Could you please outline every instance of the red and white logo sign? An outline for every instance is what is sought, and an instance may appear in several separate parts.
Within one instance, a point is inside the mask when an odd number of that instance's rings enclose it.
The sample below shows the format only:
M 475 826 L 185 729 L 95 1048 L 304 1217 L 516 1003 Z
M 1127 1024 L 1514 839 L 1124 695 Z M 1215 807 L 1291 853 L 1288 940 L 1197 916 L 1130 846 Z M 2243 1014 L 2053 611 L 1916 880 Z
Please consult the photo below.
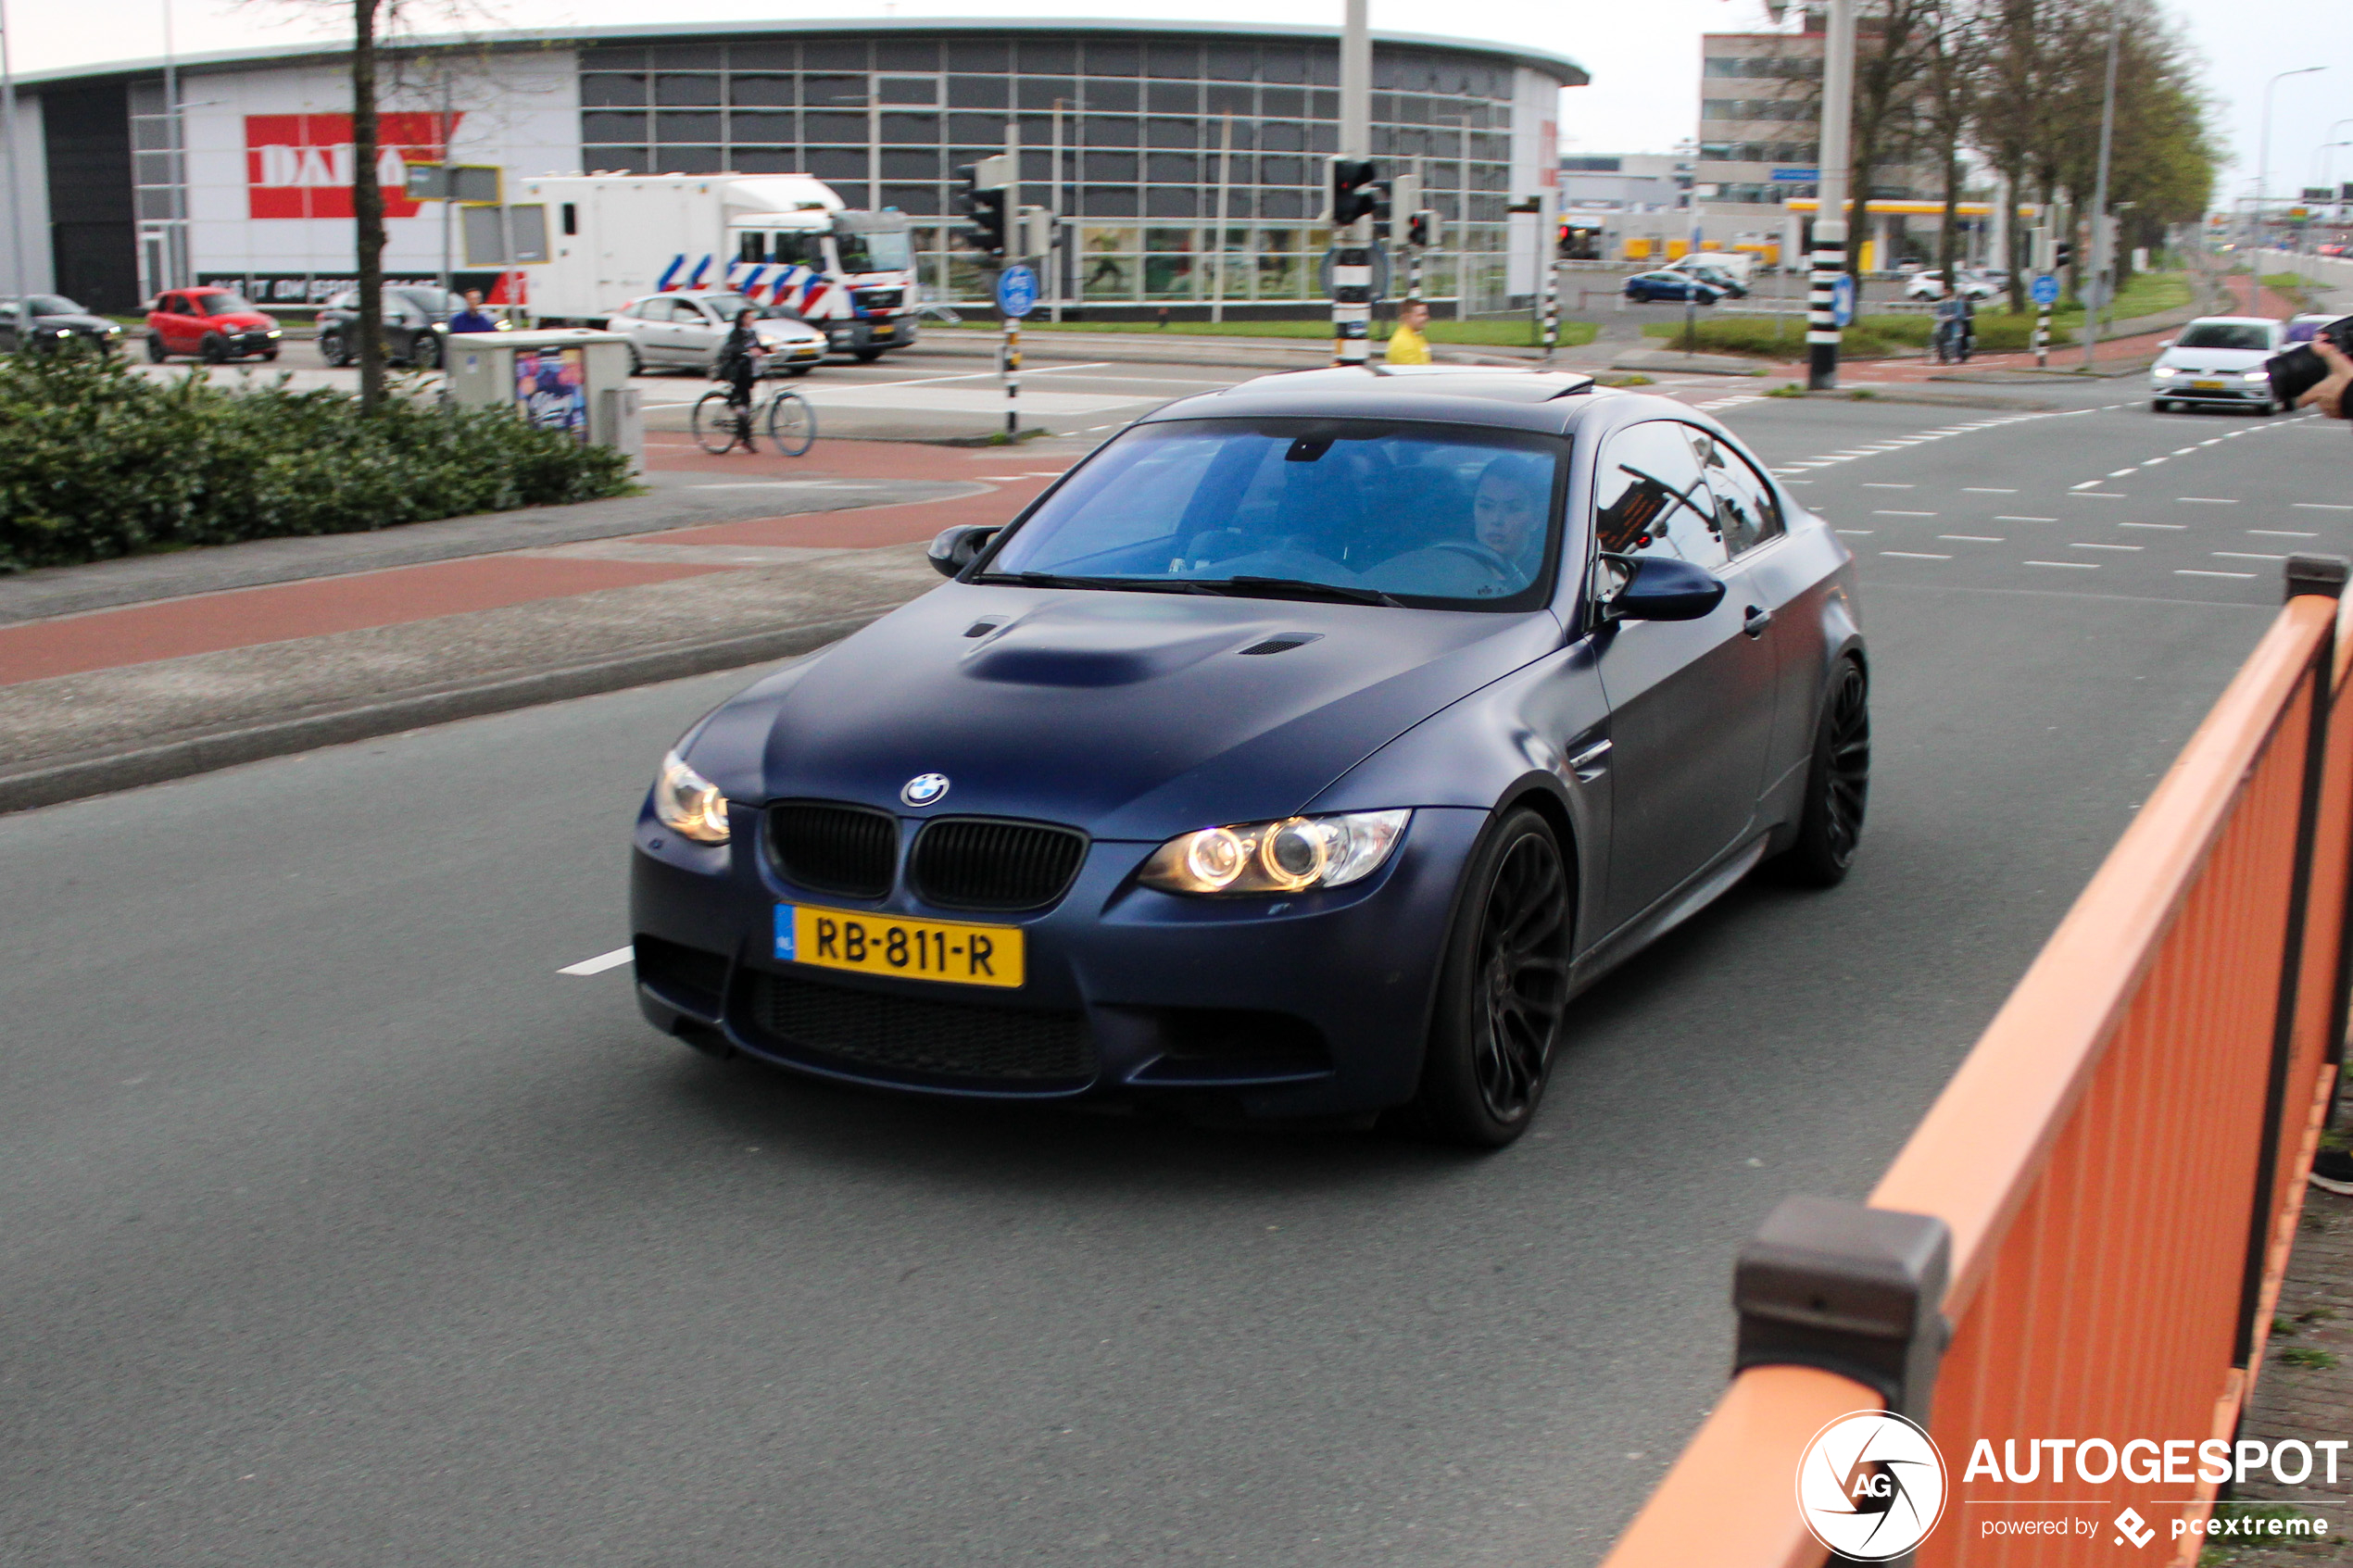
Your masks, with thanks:
M 347 113 L 245 116 L 249 217 L 256 219 L 349 218 L 353 216 L 352 184 L 355 173 L 352 120 Z M 406 166 L 410 161 L 443 162 L 447 144 L 443 115 L 428 112 L 392 112 L 380 115 L 381 151 L 376 170 L 388 218 L 413 217 L 422 205 L 405 194 Z M 464 119 L 461 111 L 447 119 L 452 129 Z

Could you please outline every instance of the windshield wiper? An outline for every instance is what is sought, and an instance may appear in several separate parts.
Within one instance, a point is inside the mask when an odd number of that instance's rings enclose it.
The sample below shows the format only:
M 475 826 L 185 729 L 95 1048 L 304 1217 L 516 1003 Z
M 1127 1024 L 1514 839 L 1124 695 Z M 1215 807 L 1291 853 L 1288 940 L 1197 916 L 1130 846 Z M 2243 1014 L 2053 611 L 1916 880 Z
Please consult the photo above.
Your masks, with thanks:
M 1240 575 L 1214 581 L 1205 585 L 1232 591 L 1243 596 L 1310 599 L 1403 608 L 1402 601 L 1379 590 L 1304 580 L 1249 575 Z
M 1214 594 L 1220 590 L 1187 582 L 1164 579 L 1076 575 L 1033 571 L 1012 573 L 985 573 L 974 581 L 981 583 L 1011 583 L 1032 587 L 1191 594 Z

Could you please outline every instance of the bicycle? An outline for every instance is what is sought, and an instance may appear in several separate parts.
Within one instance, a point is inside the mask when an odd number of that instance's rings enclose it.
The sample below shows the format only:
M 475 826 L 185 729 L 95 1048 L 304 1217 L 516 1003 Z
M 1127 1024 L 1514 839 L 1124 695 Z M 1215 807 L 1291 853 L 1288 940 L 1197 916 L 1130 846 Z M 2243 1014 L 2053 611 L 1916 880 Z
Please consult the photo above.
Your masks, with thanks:
M 739 445 L 749 453 L 756 453 L 755 424 L 764 426 L 769 439 L 781 455 L 797 458 L 810 451 L 817 435 L 817 421 L 812 407 L 797 393 L 779 388 L 756 413 L 752 403 L 736 405 L 726 391 L 708 391 L 694 406 L 690 420 L 697 444 L 714 456 L 725 455 Z

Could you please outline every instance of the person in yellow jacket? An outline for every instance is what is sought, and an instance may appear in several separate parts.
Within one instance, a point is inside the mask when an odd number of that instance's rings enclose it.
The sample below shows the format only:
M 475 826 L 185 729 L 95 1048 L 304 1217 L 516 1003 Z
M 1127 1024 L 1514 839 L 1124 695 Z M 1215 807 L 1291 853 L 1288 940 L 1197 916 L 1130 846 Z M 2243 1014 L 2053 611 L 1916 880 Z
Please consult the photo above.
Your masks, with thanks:
M 1418 300 L 1408 300 L 1401 307 L 1398 323 L 1387 345 L 1385 362 L 1390 365 L 1428 365 L 1431 363 L 1429 346 L 1423 333 L 1429 315 L 1427 304 Z

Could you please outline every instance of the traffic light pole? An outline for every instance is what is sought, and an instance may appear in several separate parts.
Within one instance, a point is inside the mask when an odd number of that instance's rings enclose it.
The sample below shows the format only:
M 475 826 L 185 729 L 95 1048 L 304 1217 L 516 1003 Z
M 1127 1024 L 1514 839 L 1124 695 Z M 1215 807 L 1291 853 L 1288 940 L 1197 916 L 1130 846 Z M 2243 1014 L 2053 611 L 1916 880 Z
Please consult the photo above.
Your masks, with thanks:
M 1334 365 L 1363 366 L 1368 361 L 1372 284 L 1371 217 L 1344 215 L 1340 208 L 1341 181 L 1333 179 L 1334 217 L 1333 299 Z M 1371 65 L 1367 0 L 1346 0 L 1340 55 L 1339 158 L 1362 167 L 1370 155 L 1369 101 Z
M 1850 121 L 1853 86 L 1855 43 L 1854 0 L 1829 0 L 1817 205 L 1808 304 L 1808 387 L 1817 391 L 1837 386 L 1841 332 L 1834 314 L 1834 283 L 1846 266 Z

